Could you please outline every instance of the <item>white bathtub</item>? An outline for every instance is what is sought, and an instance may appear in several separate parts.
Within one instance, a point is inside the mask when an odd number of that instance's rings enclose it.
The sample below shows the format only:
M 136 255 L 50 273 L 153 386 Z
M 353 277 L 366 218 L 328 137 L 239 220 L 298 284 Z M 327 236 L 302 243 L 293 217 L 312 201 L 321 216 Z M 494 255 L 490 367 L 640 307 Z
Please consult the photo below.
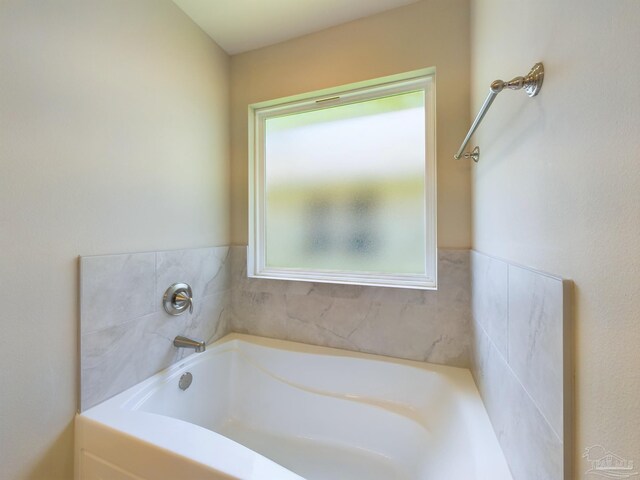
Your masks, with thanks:
M 209 346 L 206 352 L 194 355 L 76 417 L 76 480 L 110 479 L 185 480 L 192 479 L 321 480 L 512 480 L 469 370 L 426 364 L 242 335 L 232 334 Z M 179 378 L 187 371 L 194 377 L 190 387 L 182 391 L 178 386 Z

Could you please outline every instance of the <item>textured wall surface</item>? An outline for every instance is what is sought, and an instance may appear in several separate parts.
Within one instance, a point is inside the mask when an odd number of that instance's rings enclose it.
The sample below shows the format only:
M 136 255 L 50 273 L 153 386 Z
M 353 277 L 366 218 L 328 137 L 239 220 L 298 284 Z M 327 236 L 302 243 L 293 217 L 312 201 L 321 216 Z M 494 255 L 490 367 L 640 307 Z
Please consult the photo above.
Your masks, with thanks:
M 194 351 L 174 348 L 173 340 L 178 334 L 210 343 L 230 332 L 230 275 L 229 246 L 173 251 L 81 257 L 81 359 L 81 388 L 80 409 L 85 410 L 162 370 Z M 185 312 L 177 317 L 164 312 L 162 301 L 165 290 L 174 283 L 188 283 L 192 288 L 194 303 L 194 313 Z
M 0 313 L 0 327 L 9 334 L 0 336 L 0 476 L 4 479 L 69 480 L 72 476 L 73 417 L 78 405 L 78 256 L 228 244 L 229 205 L 228 135 L 229 58 L 171 2 L 154 0 L 2 0 L 0 6 L 0 288 L 22 298 L 15 307 Z
M 233 245 L 246 245 L 248 220 L 248 162 L 247 158 L 248 130 L 248 105 L 255 103 L 429 67 L 436 67 L 438 188 L 438 245 L 443 248 L 467 248 L 471 247 L 470 166 L 467 162 L 456 162 L 451 159 L 468 128 L 470 76 L 469 67 L 469 0 L 423 0 L 416 3 L 257 50 L 233 56 L 231 62 L 231 183 L 231 240 Z
M 567 447 L 571 446 L 572 384 L 570 316 L 571 294 L 571 282 L 525 268 L 473 251 L 471 257 L 473 337 L 472 371 L 493 425 L 515 480 L 562 480 L 570 469 L 571 453 Z
M 479 163 L 473 167 L 473 249 L 574 280 L 575 286 L 576 443 L 574 448 L 575 478 L 583 479 L 590 464 L 581 456 L 586 448 L 598 445 L 626 459 L 640 463 L 640 402 L 639 348 L 640 340 L 640 173 L 636 146 L 640 133 L 640 91 L 637 80 L 640 75 L 640 3 L 636 0 L 576 0 L 527 2 L 523 0 L 473 0 L 472 5 L 472 116 L 485 98 L 492 80 L 525 74 L 536 61 L 544 61 L 546 73 L 541 93 L 532 99 L 521 92 L 504 92 L 497 98 L 474 137 L 483 152 Z
M 233 331 L 306 343 L 449 365 L 468 367 L 471 341 L 470 318 L 469 250 L 439 250 L 439 291 L 272 280 L 246 278 L 246 247 L 231 247 Z

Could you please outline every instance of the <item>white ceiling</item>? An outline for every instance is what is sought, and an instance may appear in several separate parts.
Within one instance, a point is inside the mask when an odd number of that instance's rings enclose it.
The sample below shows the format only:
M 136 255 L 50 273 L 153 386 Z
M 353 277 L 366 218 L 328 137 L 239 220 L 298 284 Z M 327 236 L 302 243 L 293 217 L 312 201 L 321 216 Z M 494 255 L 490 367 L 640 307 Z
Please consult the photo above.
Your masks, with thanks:
M 380 12 L 416 2 L 418 0 L 172 0 L 229 54 L 235 54 L 266 46 Z

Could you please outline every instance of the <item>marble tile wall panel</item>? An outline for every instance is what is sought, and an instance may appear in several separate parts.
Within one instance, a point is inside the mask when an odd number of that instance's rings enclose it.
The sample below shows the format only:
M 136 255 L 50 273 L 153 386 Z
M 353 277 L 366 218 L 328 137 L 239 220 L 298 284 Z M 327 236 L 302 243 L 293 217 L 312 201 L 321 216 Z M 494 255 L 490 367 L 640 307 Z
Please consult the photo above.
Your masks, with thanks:
M 246 274 L 246 247 L 232 247 L 232 327 L 233 331 L 364 352 L 465 367 L 469 365 L 470 339 L 470 295 L 469 252 L 465 250 L 441 250 L 439 254 L 439 287 L 438 291 L 257 279 L 248 278 Z
M 496 347 L 491 341 L 482 328 L 475 323 L 473 373 L 493 426 L 513 476 L 514 480 L 563 480 L 564 476 L 563 454 L 564 450 L 562 441 L 555 433 Z
M 509 263 L 472 251 L 472 324 L 473 330 L 472 371 L 480 392 L 513 474 L 515 480 L 536 480 L 540 478 L 555 480 L 570 478 L 571 440 L 570 412 L 572 381 L 570 327 L 571 282 L 556 277 Z
M 229 246 L 172 251 L 84 257 L 80 257 L 81 275 L 81 396 L 81 411 L 89 408 L 158 372 L 192 352 L 175 348 L 171 343 L 177 334 L 212 342 L 229 332 L 231 325 L 230 307 L 230 275 Z M 194 293 L 194 312 L 176 316 L 167 315 L 162 306 L 162 297 L 167 287 L 176 282 L 184 282 L 191 285 Z
M 489 335 L 500 352 L 507 358 L 508 352 L 508 325 L 507 321 L 508 311 L 508 263 L 471 251 L 472 297 L 472 308 L 474 320 L 480 324 Z
M 156 257 L 154 253 L 141 253 L 130 255 L 111 255 L 87 257 L 81 258 L 81 330 L 83 334 L 89 333 L 118 325 L 139 317 L 153 313 L 156 307 L 155 290 Z
M 520 267 L 509 265 L 509 364 L 525 388 L 536 402 L 542 413 L 558 435 L 562 435 L 563 425 L 563 284 L 560 279 L 544 275 Z

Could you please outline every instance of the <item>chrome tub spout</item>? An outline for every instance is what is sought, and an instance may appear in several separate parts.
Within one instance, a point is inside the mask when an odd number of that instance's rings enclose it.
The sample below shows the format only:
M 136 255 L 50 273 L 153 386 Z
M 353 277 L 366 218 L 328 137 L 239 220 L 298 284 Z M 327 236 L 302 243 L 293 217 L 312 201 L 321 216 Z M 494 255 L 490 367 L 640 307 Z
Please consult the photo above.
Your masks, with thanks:
M 195 350 L 195 352 L 204 352 L 206 348 L 205 341 L 200 341 L 194 340 L 183 336 L 176 336 L 173 342 L 173 345 L 178 348 L 190 348 Z

